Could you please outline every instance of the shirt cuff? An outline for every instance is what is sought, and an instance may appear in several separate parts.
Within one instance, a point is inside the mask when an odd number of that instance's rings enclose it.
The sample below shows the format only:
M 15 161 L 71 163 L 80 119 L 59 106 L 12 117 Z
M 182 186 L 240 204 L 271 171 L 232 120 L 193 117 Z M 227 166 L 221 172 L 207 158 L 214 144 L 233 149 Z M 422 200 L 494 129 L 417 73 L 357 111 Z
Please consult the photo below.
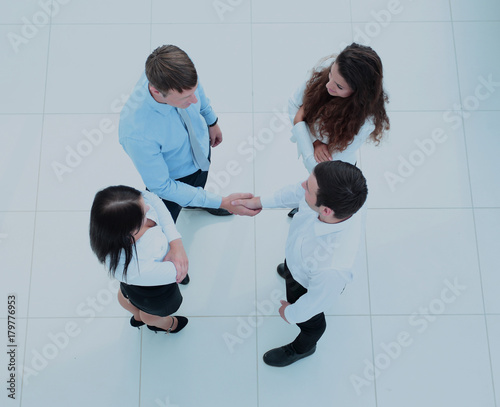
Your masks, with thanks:
M 169 243 L 174 240 L 181 238 L 182 238 L 181 234 L 178 231 L 175 225 L 176 224 L 174 224 L 167 226 L 164 230 L 164 232 L 166 236 Z
M 207 125 L 208 126 L 212 124 L 217 120 L 217 116 L 214 112 L 213 110 L 209 110 L 211 111 L 205 115 L 204 116 L 205 121 Z
M 269 195 L 271 196 L 264 196 L 260 198 L 262 208 L 274 208 L 278 206 L 275 199 L 274 195 Z
M 204 207 L 206 208 L 219 209 L 222 202 L 222 197 L 220 196 L 205 190 L 205 202 Z
M 292 305 L 287 306 L 284 311 L 284 315 L 286 319 L 290 324 L 294 324 L 298 323 L 298 322 L 295 317 L 294 312 L 296 305 L 294 304 L 290 304 Z

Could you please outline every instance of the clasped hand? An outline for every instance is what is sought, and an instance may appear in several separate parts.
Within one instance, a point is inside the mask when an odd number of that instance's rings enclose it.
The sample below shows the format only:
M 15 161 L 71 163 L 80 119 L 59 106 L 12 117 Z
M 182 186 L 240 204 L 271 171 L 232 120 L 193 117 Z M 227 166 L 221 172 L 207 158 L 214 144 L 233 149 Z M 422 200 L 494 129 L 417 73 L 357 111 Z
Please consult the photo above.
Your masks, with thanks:
M 234 193 L 226 197 L 222 198 L 221 208 L 225 209 L 234 214 L 241 215 L 250 216 L 254 216 L 261 212 L 262 208 L 259 197 L 255 197 L 250 193 Z

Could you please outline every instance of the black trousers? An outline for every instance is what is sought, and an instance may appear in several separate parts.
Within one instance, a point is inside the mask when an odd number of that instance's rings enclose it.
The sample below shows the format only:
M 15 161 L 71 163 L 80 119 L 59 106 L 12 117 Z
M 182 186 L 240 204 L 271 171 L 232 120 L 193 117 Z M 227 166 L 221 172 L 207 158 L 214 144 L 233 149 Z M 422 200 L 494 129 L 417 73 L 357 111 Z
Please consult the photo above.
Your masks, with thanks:
M 314 316 L 305 322 L 299 323 L 297 325 L 300 329 L 300 333 L 292 343 L 297 353 L 305 353 L 313 348 L 324 333 L 326 329 L 326 321 L 324 313 L 321 313 Z M 293 278 L 289 270 L 285 260 L 286 284 L 286 289 L 287 301 L 292 304 L 296 302 L 301 296 L 307 293 L 307 289 L 295 280 Z
M 203 171 L 199 170 L 194 173 L 185 177 L 175 180 L 190 185 L 194 187 L 200 187 L 204 188 L 207 181 L 208 171 Z M 162 199 L 167 208 L 171 214 L 171 215 L 175 224 L 182 208 L 180 205 L 174 202 Z

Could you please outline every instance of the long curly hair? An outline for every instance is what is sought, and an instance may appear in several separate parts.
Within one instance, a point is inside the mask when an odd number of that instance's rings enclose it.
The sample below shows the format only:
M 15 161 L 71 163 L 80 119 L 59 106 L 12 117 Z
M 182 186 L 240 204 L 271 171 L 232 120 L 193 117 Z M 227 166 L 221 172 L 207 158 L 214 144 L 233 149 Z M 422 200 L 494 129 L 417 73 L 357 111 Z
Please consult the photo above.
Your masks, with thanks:
M 383 88 L 383 72 L 382 63 L 376 52 L 370 47 L 352 43 L 341 52 L 335 59 L 339 73 L 354 92 L 346 98 L 332 96 L 327 92 L 326 85 L 329 80 L 329 73 L 332 65 L 316 69 L 307 83 L 303 101 L 304 111 L 304 118 L 309 127 L 312 134 L 319 139 L 323 137 L 328 137 L 328 148 L 330 153 L 337 151 L 341 152 L 347 148 L 367 119 L 372 118 L 376 127 L 369 137 L 378 145 L 384 133 L 391 127 L 385 108 L 388 98 Z

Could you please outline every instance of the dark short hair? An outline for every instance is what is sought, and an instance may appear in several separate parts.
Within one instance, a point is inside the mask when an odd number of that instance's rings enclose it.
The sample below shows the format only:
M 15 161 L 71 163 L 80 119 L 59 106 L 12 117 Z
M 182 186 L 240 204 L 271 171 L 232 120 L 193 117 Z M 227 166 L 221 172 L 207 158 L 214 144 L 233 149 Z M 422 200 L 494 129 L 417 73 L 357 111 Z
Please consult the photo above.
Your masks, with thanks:
M 128 266 L 133 258 L 133 254 L 136 249 L 133 235 L 141 228 L 144 216 L 143 210 L 140 203 L 141 192 L 131 187 L 120 185 L 106 188 L 98 192 L 94 199 L 90 214 L 90 222 L 89 233 L 91 249 L 97 257 L 100 263 L 105 264 L 108 260 L 110 273 L 113 277 L 119 263 L 122 251 L 125 255 L 125 260 L 123 276 L 126 277 Z
M 334 214 L 337 219 L 344 219 L 356 213 L 362 207 L 366 200 L 368 191 L 367 187 L 366 180 L 361 171 L 355 165 L 340 161 L 329 161 L 320 163 L 314 168 L 313 173 L 315 175 L 318 185 L 317 198 L 316 207 L 323 205 L 333 210 Z
M 146 61 L 145 70 L 147 78 L 150 84 L 165 96 L 170 90 L 174 90 L 180 93 L 195 87 L 198 81 L 197 71 L 192 61 L 186 53 L 181 49 L 174 45 L 164 45 L 155 49 L 149 56 Z

